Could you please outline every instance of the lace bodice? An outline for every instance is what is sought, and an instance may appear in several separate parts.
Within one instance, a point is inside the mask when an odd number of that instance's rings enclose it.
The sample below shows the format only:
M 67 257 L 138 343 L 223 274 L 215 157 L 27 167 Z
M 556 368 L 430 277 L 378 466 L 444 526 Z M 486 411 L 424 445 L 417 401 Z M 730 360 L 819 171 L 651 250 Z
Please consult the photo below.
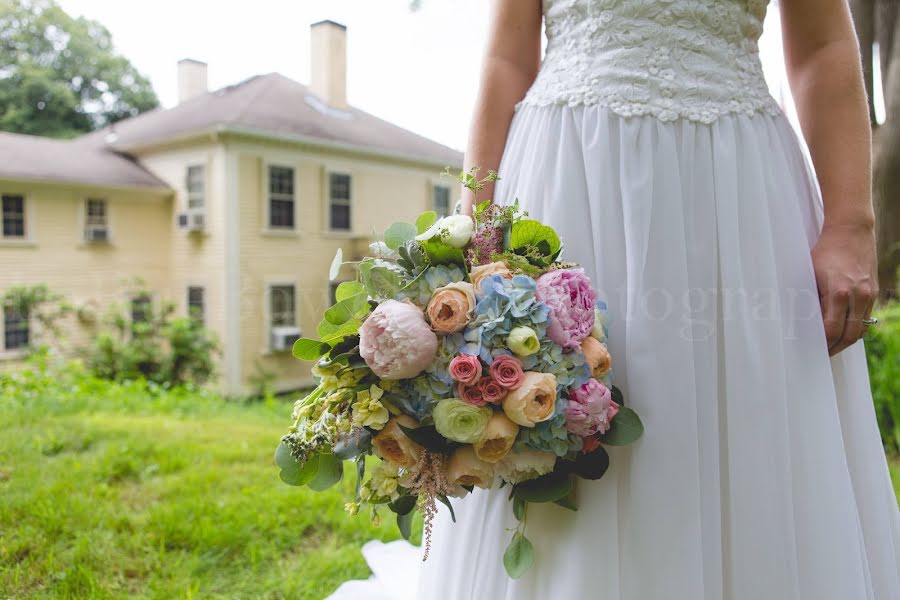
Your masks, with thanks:
M 767 112 L 777 115 L 779 108 L 769 93 L 760 64 L 758 43 L 769 0 L 543 0 L 545 27 L 548 40 L 545 57 L 535 81 L 520 105 L 603 105 L 623 116 L 651 115 L 665 121 L 682 118 L 709 124 L 724 114 Z

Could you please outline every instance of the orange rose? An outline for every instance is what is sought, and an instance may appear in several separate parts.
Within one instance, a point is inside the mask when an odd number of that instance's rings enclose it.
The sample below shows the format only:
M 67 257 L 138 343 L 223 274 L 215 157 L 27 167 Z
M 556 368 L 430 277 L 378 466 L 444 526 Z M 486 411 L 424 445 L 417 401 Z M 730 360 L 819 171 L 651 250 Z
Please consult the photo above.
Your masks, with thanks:
M 465 328 L 472 318 L 475 305 L 475 293 L 472 284 L 465 282 L 455 282 L 442 287 L 435 290 L 426 309 L 426 314 L 434 331 L 443 334 L 458 332 Z
M 391 418 L 373 439 L 372 443 L 374 453 L 379 457 L 401 467 L 410 468 L 417 464 L 423 450 L 421 446 L 407 437 L 400 427 L 415 428 L 418 424 L 412 417 L 404 415 Z
M 586 361 L 591 368 L 593 377 L 598 378 L 602 377 L 611 369 L 611 357 L 605 344 L 592 337 L 586 337 L 581 344 L 581 349 L 585 356 Z
M 494 474 L 494 466 L 479 459 L 471 446 L 464 446 L 455 450 L 449 461 L 447 476 L 448 482 L 453 485 L 467 486 L 471 485 L 486 489 L 490 487 L 493 482 Z
M 550 419 L 554 413 L 556 400 L 556 388 L 557 384 L 555 376 L 549 373 L 525 372 L 521 386 L 514 390 L 509 391 L 502 404 L 503 410 L 510 420 L 524 427 L 534 427 L 537 423 Z

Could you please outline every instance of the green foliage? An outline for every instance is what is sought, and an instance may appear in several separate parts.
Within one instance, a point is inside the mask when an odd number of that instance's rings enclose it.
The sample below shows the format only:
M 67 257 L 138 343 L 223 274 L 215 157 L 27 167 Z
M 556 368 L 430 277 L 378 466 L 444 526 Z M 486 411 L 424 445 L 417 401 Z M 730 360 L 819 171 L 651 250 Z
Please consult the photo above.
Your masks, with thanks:
M 59 326 L 59 321 L 73 312 L 73 308 L 66 302 L 62 296 L 51 291 L 47 285 L 43 284 L 31 285 L 13 286 L 0 296 L 0 305 L 12 307 L 15 311 L 24 316 L 31 323 L 39 325 L 37 331 L 30 331 L 32 348 L 40 348 L 49 344 L 50 339 L 44 340 L 40 336 L 48 336 L 54 340 L 58 340 L 64 335 Z
M 882 440 L 888 452 L 894 454 L 900 453 L 900 301 L 894 301 L 882 307 L 874 313 L 879 319 L 879 324 L 870 328 L 870 332 L 865 341 L 869 372 L 875 408 L 878 417 Z
M 272 464 L 272 440 L 280 436 L 289 402 L 230 402 L 209 391 L 185 388 L 165 389 L 147 380 L 118 382 L 99 379 L 77 365 L 58 369 L 42 354 L 26 370 L 0 376 L 0 589 L 4 598 L 89 599 L 283 598 L 321 600 L 346 579 L 365 579 L 369 573 L 359 548 L 370 539 L 392 540 L 400 537 L 391 519 L 376 528 L 366 516 L 348 517 L 342 505 L 352 491 L 353 481 L 345 481 L 323 494 L 282 484 Z M 421 518 L 416 517 L 412 539 L 420 540 Z
M 642 422 L 637 413 L 630 408 L 622 406 L 615 417 L 612 421 L 609 429 L 606 433 L 600 436 L 601 441 L 606 445 L 615 446 L 622 446 L 631 444 L 642 436 L 644 429 Z
M 514 535 L 503 556 L 503 564 L 508 575 L 513 579 L 518 579 L 528 571 L 533 564 L 535 559 L 535 553 L 533 545 L 525 536 L 522 532 L 517 531 Z
M 384 242 L 391 250 L 395 251 L 401 246 L 414 239 L 418 233 L 416 225 L 402 222 L 397 222 L 388 227 L 384 235 Z
M 53 0 L 0 0 L 0 62 L 3 72 L 0 82 L 0 130 L 55 137 L 72 137 L 157 107 L 158 100 L 148 79 L 139 73 L 129 61 L 115 52 L 109 31 L 99 23 L 82 17 L 72 18 Z
M 174 305 L 167 303 L 158 308 L 149 302 L 144 307 L 144 321 L 132 322 L 127 308 L 113 306 L 105 318 L 103 329 L 94 336 L 93 342 L 87 353 L 87 362 L 91 370 L 99 377 L 119 381 L 142 378 L 163 385 L 176 386 L 188 383 L 203 384 L 214 375 L 215 357 L 218 352 L 218 344 L 211 332 L 197 319 L 174 316 Z M 139 289 L 131 293 L 132 297 L 149 296 L 149 292 Z

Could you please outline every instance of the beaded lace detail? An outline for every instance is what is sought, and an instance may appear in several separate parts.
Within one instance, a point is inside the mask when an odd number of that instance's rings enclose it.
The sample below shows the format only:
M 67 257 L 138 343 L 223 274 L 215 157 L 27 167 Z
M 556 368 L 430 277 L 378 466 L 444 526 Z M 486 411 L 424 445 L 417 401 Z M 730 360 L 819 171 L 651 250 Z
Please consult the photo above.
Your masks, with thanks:
M 768 0 L 543 0 L 545 25 L 548 42 L 545 57 L 535 82 L 519 105 L 602 105 L 623 116 L 651 115 L 665 122 L 681 118 L 710 124 L 722 115 L 739 113 L 751 115 L 761 111 L 776 115 L 781 111 L 769 92 L 760 63 L 758 42 L 767 8 Z

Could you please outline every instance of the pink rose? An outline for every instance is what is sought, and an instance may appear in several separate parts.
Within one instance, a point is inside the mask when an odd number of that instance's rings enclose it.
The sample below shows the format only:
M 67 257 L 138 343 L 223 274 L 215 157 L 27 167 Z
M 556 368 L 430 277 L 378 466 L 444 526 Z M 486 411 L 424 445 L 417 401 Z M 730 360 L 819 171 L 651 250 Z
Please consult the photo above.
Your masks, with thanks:
M 598 433 L 602 434 L 608 431 L 612 420 L 618 412 L 618 406 L 612 399 L 610 390 L 602 383 L 594 379 L 590 379 L 578 389 L 571 392 L 566 407 L 566 427 L 568 431 L 580 437 L 587 437 Z
M 472 405 L 480 407 L 485 405 L 486 401 L 483 395 L 482 388 L 478 385 L 468 385 L 460 383 L 457 387 L 459 397 L 465 402 Z
M 507 390 L 492 378 L 482 378 L 478 385 L 480 387 L 483 399 L 487 403 L 498 404 L 504 399 L 507 394 Z
M 437 351 L 438 338 L 425 321 L 422 311 L 412 304 L 390 300 L 386 300 L 376 308 L 360 327 L 360 354 L 371 370 L 380 378 L 391 380 L 408 379 L 416 376 L 431 364 Z
M 471 385 L 477 382 L 481 378 L 482 372 L 482 365 L 477 356 L 473 356 L 460 354 L 452 359 L 449 365 L 449 375 L 456 381 L 463 384 Z
M 521 361 L 515 357 L 507 355 L 502 355 L 495 358 L 490 367 L 490 373 L 493 380 L 497 382 L 500 386 L 508 390 L 514 390 L 520 387 L 524 378 L 524 374 Z
M 574 349 L 591 333 L 595 320 L 594 308 L 596 300 L 596 294 L 589 280 L 580 269 L 566 269 L 548 272 L 538 278 L 535 296 L 550 308 L 550 323 L 547 329 L 547 335 L 551 340 L 565 348 Z

